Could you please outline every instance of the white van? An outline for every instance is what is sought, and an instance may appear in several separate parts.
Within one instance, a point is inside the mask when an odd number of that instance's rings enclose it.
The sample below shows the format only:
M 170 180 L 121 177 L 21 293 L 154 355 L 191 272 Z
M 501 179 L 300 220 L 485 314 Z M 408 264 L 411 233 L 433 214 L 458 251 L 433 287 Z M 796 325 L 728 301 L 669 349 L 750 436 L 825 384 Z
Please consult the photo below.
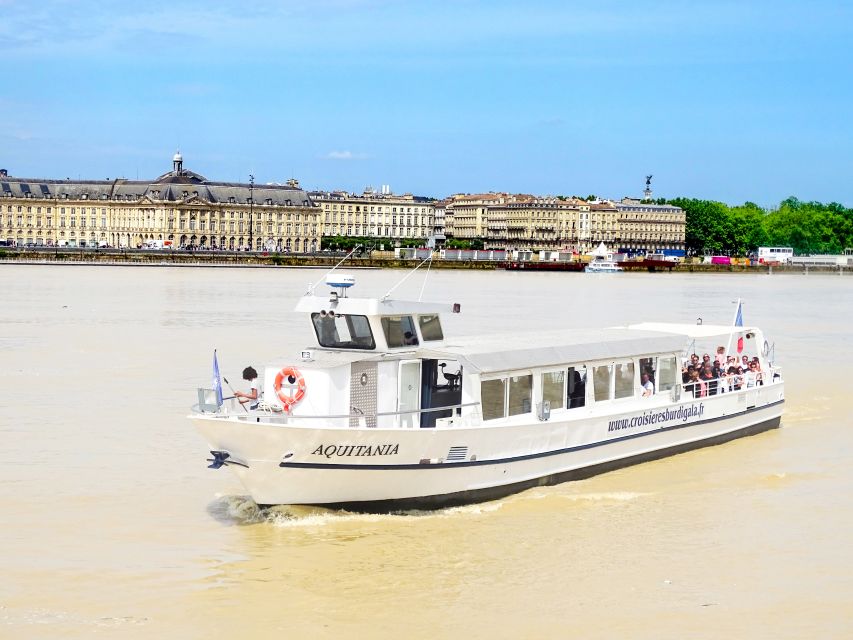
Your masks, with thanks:
M 787 264 L 791 262 L 794 253 L 792 248 L 788 247 L 758 247 L 758 258 L 759 264 L 772 263 Z

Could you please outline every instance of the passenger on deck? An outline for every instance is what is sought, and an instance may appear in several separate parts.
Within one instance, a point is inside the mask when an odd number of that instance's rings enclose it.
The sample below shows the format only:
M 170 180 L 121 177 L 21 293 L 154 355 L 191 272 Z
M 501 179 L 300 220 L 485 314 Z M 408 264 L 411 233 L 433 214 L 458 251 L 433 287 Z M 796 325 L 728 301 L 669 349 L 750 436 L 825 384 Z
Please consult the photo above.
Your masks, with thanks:
M 254 410 L 258 406 L 261 396 L 261 392 L 257 372 L 253 367 L 249 366 L 244 369 L 242 375 L 243 379 L 249 383 L 250 388 L 248 392 L 239 391 L 235 391 L 234 395 L 241 404 L 249 403 L 249 408 Z
M 690 372 L 690 379 L 687 385 L 685 385 L 687 391 L 692 393 L 694 398 L 707 397 L 707 387 L 705 382 L 700 379 L 699 374 L 699 370 L 694 368 Z
M 717 384 L 716 377 L 713 372 L 710 362 L 704 365 L 699 377 L 706 385 L 707 395 L 716 395 L 717 391 Z
M 761 369 L 760 362 L 756 356 L 750 364 L 750 368 L 754 371 L 756 380 L 756 385 L 760 386 L 764 384 L 763 383 L 764 378 L 763 373 Z
M 742 376 L 740 372 L 739 367 L 732 366 L 728 368 L 729 391 L 739 391 L 742 386 Z

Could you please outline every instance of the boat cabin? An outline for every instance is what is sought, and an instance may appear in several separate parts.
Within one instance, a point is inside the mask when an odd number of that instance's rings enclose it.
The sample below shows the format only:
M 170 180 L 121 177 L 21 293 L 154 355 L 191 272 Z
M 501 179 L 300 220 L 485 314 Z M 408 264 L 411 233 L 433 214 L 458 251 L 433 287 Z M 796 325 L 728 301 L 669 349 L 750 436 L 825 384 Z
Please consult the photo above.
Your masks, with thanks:
M 304 350 L 296 363 L 278 364 L 266 368 L 264 398 L 272 420 L 317 427 L 416 428 L 494 426 L 587 417 L 623 411 L 630 402 L 646 408 L 673 404 L 683 393 L 682 369 L 691 338 L 697 330 L 703 335 L 734 334 L 735 328 L 683 325 L 650 325 L 522 336 L 475 336 L 449 341 L 441 325 L 441 313 L 460 311 L 458 305 L 393 300 L 388 298 L 348 298 L 346 286 L 334 285 L 330 296 L 305 295 L 295 309 L 309 315 L 317 346 Z M 749 353 L 765 357 L 759 346 L 764 341 L 757 329 L 737 327 Z

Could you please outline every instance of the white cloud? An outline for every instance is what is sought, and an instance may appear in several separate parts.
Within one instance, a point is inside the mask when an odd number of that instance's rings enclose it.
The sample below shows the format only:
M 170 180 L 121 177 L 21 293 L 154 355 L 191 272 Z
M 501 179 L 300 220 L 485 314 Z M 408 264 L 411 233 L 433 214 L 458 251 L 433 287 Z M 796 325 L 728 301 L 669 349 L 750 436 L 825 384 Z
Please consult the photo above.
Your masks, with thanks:
M 368 158 L 367 154 L 361 153 L 356 153 L 346 150 L 342 151 L 332 150 L 322 158 L 333 160 L 360 160 Z

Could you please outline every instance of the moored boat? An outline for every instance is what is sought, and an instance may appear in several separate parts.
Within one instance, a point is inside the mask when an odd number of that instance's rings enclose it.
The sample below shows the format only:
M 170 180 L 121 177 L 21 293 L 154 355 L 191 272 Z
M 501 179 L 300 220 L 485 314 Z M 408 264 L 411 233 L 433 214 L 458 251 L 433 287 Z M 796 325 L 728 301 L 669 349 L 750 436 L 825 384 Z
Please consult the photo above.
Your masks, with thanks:
M 601 259 L 596 258 L 586 265 L 585 272 L 588 273 L 616 273 L 624 271 L 621 266 L 613 260 Z
M 541 334 L 450 339 L 443 334 L 442 314 L 460 311 L 456 305 L 346 296 L 351 279 L 333 276 L 329 295 L 305 295 L 295 309 L 308 315 L 318 342 L 293 360 L 271 364 L 265 368 L 264 402 L 251 412 L 218 400 L 214 391 L 201 389 L 191 417 L 211 448 L 211 468 L 230 467 L 258 504 L 311 504 L 349 507 L 363 510 L 445 506 L 500 497 L 533 486 L 573 479 L 778 427 L 785 397 L 781 370 L 772 363 L 762 333 L 756 327 L 659 324 Z M 704 342 L 711 345 L 727 341 L 760 362 L 761 383 L 735 385 L 721 379 L 711 392 L 682 381 L 682 358 L 688 346 Z
M 590 254 L 592 259 L 587 265 L 585 269 L 585 273 L 616 273 L 624 271 L 621 266 L 614 260 L 612 252 L 609 252 L 603 242 Z

